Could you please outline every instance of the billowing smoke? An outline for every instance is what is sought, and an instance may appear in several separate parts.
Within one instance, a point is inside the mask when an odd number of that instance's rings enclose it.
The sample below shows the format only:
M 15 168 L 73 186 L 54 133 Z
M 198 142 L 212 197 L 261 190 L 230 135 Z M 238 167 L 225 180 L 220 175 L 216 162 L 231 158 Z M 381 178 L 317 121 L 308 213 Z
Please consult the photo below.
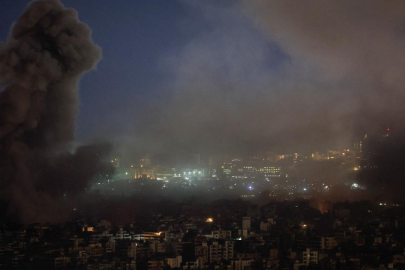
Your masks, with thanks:
M 248 9 L 251 17 L 267 38 L 278 44 L 289 57 L 289 71 L 298 78 L 290 77 L 297 83 L 310 82 L 310 87 L 317 90 L 318 94 L 311 96 L 312 104 L 319 107 L 312 119 L 327 128 L 333 127 L 336 138 L 344 133 L 351 133 L 360 139 L 360 134 L 369 133 L 389 127 L 394 127 L 396 133 L 405 131 L 403 103 L 405 99 L 403 88 L 405 81 L 402 73 L 405 66 L 404 40 L 405 3 L 401 1 L 352 1 L 348 0 L 338 1 L 324 1 L 312 0 L 307 3 L 292 1 L 244 1 L 244 7 Z M 326 93 L 329 97 L 326 108 L 319 103 L 318 95 Z M 320 114 L 328 115 L 328 121 L 317 121 Z M 305 91 L 307 95 L 312 93 Z
M 74 153 L 70 152 L 75 135 L 75 123 L 78 112 L 78 84 L 83 73 L 93 68 L 101 58 L 101 48 L 94 44 L 91 38 L 91 31 L 87 25 L 79 21 L 77 11 L 65 8 L 59 0 L 42 0 L 30 3 L 25 12 L 13 26 L 7 42 L 0 45 L 0 82 L 4 89 L 0 94 L 0 184 L 1 196 L 9 202 L 8 215 L 17 216 L 24 221 L 45 221 L 51 218 L 55 220 L 63 214 L 64 207 L 69 208 L 66 197 L 71 198 L 84 191 L 88 182 L 97 171 L 104 169 L 102 158 L 110 150 L 104 145 L 97 145 L 81 147 Z
M 179 149 L 186 149 L 190 152 L 241 150 L 245 152 L 265 150 L 285 152 L 296 152 L 349 148 L 366 133 L 390 127 L 396 132 L 405 129 L 404 90 L 405 82 L 403 72 L 405 65 L 405 1 L 371 1 L 328 1 L 318 0 L 304 1 L 242 0 L 225 2 L 207 1 L 185 1 L 192 18 L 202 18 L 204 27 L 197 28 L 191 20 L 189 24 L 198 29 L 187 44 L 168 56 L 168 61 L 162 61 L 162 67 L 170 76 L 163 88 L 171 90 L 165 100 L 147 113 L 137 113 L 138 118 L 134 129 L 140 146 L 149 145 L 145 152 L 166 152 L 171 154 Z

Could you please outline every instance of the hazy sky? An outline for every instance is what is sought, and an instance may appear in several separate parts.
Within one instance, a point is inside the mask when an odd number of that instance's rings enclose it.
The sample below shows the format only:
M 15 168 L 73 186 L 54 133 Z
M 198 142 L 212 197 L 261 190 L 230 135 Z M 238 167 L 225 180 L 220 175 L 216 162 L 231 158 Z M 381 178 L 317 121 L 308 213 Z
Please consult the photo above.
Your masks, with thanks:
M 101 137 L 125 141 L 131 147 L 153 153 L 179 151 L 203 152 L 212 149 L 227 151 L 231 149 L 284 149 L 288 151 L 349 146 L 357 135 L 370 130 L 391 125 L 403 129 L 404 80 L 402 75 L 405 65 L 405 5 L 403 1 L 327 1 L 315 0 L 298 2 L 294 1 L 187 1 L 139 0 L 135 1 L 113 0 L 61 0 L 67 6 L 77 9 L 80 19 L 89 25 L 93 32 L 93 39 L 103 50 L 103 58 L 96 70 L 86 74 L 80 85 L 80 107 L 77 134 L 80 141 Z M 5 40 L 11 23 L 17 19 L 29 1 L 21 0 L 1 0 L 0 5 L 0 39 Z
M 194 31 L 204 27 L 201 22 L 192 26 L 181 23 L 191 16 L 187 6 L 176 1 L 111 1 L 107 0 L 87 1 L 68 0 L 62 2 L 68 7 L 74 8 L 78 11 L 80 19 L 91 27 L 93 34 L 93 39 L 103 50 L 103 60 L 99 64 L 97 70 L 86 75 L 81 83 L 81 101 L 78 129 L 78 138 L 90 138 L 105 128 L 110 132 L 119 134 L 126 129 L 134 108 L 139 103 L 151 103 L 160 98 L 162 89 L 160 86 L 162 82 L 169 75 L 159 65 L 161 59 L 177 51 L 183 46 L 195 35 Z M 0 2 L 0 39 L 5 41 L 12 23 L 18 19 L 30 1 L 24 0 L 7 0 Z M 195 28 L 192 30 L 186 28 Z

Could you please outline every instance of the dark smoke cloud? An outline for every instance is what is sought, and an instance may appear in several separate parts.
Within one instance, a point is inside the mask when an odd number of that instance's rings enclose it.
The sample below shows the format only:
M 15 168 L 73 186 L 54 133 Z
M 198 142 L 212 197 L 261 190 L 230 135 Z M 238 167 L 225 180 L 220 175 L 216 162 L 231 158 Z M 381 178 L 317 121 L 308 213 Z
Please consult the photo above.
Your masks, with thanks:
M 78 111 L 78 83 L 83 73 L 93 68 L 101 58 L 101 49 L 92 42 L 90 27 L 79 21 L 77 12 L 72 9 L 66 9 L 59 0 L 42 0 L 30 3 L 24 13 L 12 28 L 7 42 L 0 45 L 0 82 L 5 88 L 0 94 L 0 174 L 1 196 L 9 201 L 9 216 L 17 216 L 24 221 L 38 221 L 55 220 L 63 215 L 70 202 L 66 197 L 73 198 L 84 190 L 89 180 L 98 170 L 103 169 L 102 158 L 109 150 L 106 145 L 95 145 L 78 148 L 75 153 L 69 153 L 75 134 L 75 123 Z
M 338 98 L 332 108 L 342 113 L 346 113 L 348 117 L 344 122 L 337 117 L 337 113 L 333 113 L 330 120 L 343 125 L 352 133 L 355 129 L 365 131 L 393 125 L 400 131 L 405 131 L 403 102 L 405 96 L 403 89 L 405 82 L 403 72 L 405 65 L 405 53 L 403 49 L 405 44 L 405 2 L 396 0 L 392 1 L 375 0 L 371 1 L 329 1 L 313 0 L 304 2 L 300 1 L 244 1 L 244 8 L 248 9 L 251 17 L 268 38 L 278 43 L 283 50 L 290 56 L 291 69 L 302 74 L 306 74 L 307 79 L 322 81 L 324 85 L 317 85 L 321 91 L 329 91 L 328 86 L 333 85 L 339 86 L 331 93 Z

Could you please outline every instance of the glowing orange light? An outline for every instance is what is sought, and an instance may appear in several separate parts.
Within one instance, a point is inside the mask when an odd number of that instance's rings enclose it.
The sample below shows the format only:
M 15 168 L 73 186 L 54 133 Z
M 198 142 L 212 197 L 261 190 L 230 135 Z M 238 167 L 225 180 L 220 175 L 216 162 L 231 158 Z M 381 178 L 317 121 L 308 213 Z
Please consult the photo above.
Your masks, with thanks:
M 83 232 L 87 232 L 85 231 L 89 232 L 93 232 L 94 231 L 94 227 L 83 227 L 82 230 Z
M 213 218 L 207 218 L 206 222 L 211 223 L 213 222 Z

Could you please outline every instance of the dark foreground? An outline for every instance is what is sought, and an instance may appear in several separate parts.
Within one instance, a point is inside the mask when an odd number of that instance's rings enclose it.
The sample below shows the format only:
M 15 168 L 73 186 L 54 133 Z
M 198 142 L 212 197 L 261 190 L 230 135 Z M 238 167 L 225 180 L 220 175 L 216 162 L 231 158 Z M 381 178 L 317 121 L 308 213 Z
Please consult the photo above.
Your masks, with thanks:
M 205 203 L 195 197 L 179 203 L 170 201 L 132 203 L 132 207 L 115 205 L 115 223 L 94 217 L 80 218 L 61 224 L 5 224 L 0 227 L 0 269 L 133 269 L 142 270 L 185 269 L 221 269 L 238 270 L 261 269 L 404 269 L 405 265 L 405 212 L 402 206 L 388 203 L 354 202 L 337 203 L 329 205 L 328 210 L 321 213 L 318 209 L 320 204 L 304 200 L 294 201 L 274 202 L 260 206 L 241 200 L 222 200 L 209 203 Z M 110 212 L 114 209 L 103 209 Z

